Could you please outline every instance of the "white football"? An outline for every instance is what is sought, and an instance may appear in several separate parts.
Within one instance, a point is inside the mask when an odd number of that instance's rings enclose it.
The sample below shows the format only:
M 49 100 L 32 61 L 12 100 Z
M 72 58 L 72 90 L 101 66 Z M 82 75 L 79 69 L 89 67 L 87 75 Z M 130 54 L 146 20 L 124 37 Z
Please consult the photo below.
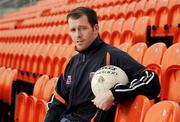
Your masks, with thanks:
M 91 88 L 95 96 L 99 93 L 108 91 L 111 88 L 116 84 L 119 83 L 125 85 L 129 82 L 128 78 L 125 72 L 120 68 L 116 66 L 112 65 L 107 65 L 105 66 L 104 66 L 97 70 L 94 75 L 91 81 Z

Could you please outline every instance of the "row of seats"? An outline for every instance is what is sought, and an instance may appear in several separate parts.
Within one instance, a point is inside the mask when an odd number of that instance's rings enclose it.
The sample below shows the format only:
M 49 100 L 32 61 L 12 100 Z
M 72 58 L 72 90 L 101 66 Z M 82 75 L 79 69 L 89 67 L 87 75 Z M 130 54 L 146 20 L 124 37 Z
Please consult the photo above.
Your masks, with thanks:
M 72 45 L 45 44 L 40 44 L 32 43 L 28 44 L 10 43 L 1 43 L 2 50 L 0 56 L 1 62 L 0 66 L 12 67 L 18 70 L 18 78 L 26 81 L 34 83 L 36 79 L 35 75 L 47 74 L 51 76 L 59 76 L 62 72 L 64 67 L 71 57 L 76 53 Z M 161 91 L 161 95 L 162 99 L 170 99 L 179 102 L 180 100 L 179 96 L 176 94 L 176 90 L 179 85 L 178 79 L 179 72 L 178 67 L 179 63 L 180 51 L 180 43 L 173 44 L 172 46 L 167 49 L 166 45 L 163 43 L 157 43 L 148 48 L 146 43 L 138 43 L 132 46 L 126 42 L 117 47 L 121 49 L 126 52 L 139 62 L 144 65 L 148 68 L 156 72 L 159 76 L 161 83 L 162 88 Z M 169 60 L 170 57 L 173 60 Z M 19 48 L 16 47 L 19 46 Z
M 131 122 L 133 119 L 133 122 L 179 122 L 180 118 L 180 108 L 177 102 L 167 100 L 165 101 L 161 101 L 155 104 L 151 104 L 153 103 L 146 97 L 141 95 L 138 95 L 135 99 L 129 100 L 122 103 L 118 104 L 116 111 L 115 120 L 115 122 Z
M 149 17 L 145 16 L 142 17 L 138 18 L 134 17 L 130 17 L 130 18 L 126 20 L 122 18 L 115 21 L 115 20 L 104 21 L 100 21 L 100 34 L 102 38 L 103 39 L 107 42 L 112 45 L 117 46 L 125 42 L 131 43 L 129 44 L 132 45 L 139 42 L 146 42 L 147 40 L 147 34 L 148 26 L 150 25 L 150 21 Z M 141 27 L 141 28 L 138 27 L 142 26 Z
M 0 68 L 0 100 L 4 103 L 8 103 L 6 104 L 11 105 L 12 97 L 12 88 L 13 80 L 14 82 L 17 78 L 17 71 L 18 70 L 9 68 L 1 67 Z
M 176 102 L 168 100 L 164 101 L 160 101 L 159 103 L 155 103 L 155 104 L 146 97 L 139 94 L 136 98 L 132 98 L 132 100 L 124 101 L 119 103 L 117 108 L 116 111 L 115 118 L 115 122 L 129 122 L 133 120 L 135 122 L 147 122 L 158 121 L 178 122 L 180 115 L 179 117 L 180 112 L 180 108 L 179 106 Z M 29 96 L 26 93 L 22 92 L 18 94 L 15 111 L 15 119 L 14 117 L 15 122 L 20 122 L 18 121 L 25 122 L 43 122 L 47 111 L 47 102 L 54 90 L 54 87 L 58 79 L 59 78 L 55 77 L 50 79 L 47 75 L 43 75 L 36 81 L 33 92 L 33 95 Z
M 47 103 L 51 96 L 54 91 L 54 88 L 58 79 L 57 77 L 54 77 L 50 79 L 48 75 L 43 75 L 37 80 L 34 87 L 33 94 L 29 96 L 24 92 L 19 93 L 17 97 L 17 100 L 15 110 L 15 114 L 14 121 L 17 122 L 42 122 L 44 121 L 47 110 Z
M 103 20 L 99 22 L 100 30 L 100 34 L 103 39 L 107 42 L 112 45 L 118 45 L 124 42 L 129 42 L 130 44 L 134 44 L 138 42 L 146 42 L 148 38 L 147 37 L 148 33 L 149 35 L 148 30 L 150 26 L 150 18 L 147 16 L 143 16 L 138 18 L 134 17 L 131 17 L 126 20 L 123 18 L 121 18 L 117 20 Z M 2 31 L 0 34 L 0 42 L 26 42 L 45 43 L 60 43 L 62 44 L 67 43 L 71 45 L 72 41 L 68 33 L 68 28 L 67 23 L 66 25 L 60 26 L 49 27 L 29 28 L 24 29 L 10 30 Z M 179 36 L 180 30 L 180 29 L 176 28 L 173 33 L 173 43 L 180 42 Z M 170 31 L 168 34 L 171 35 Z M 138 28 L 141 26 L 143 28 Z
M 29 43 L 24 44 L 16 43 L 5 43 L 1 44 L 2 49 L 0 56 L 1 63 L 0 65 L 3 66 L 10 67 L 14 68 L 18 70 L 18 79 L 24 80 L 28 82 L 34 83 L 36 80 L 36 75 L 47 74 L 48 74 L 52 77 L 53 76 L 59 76 L 62 72 L 65 64 L 69 61 L 70 57 L 76 53 L 73 46 L 69 45 L 51 44 L 52 43 L 46 44 L 41 44 L 33 43 L 27 44 Z
M 2 31 L 0 34 L 0 42 L 24 42 L 41 43 L 56 43 L 65 44 L 63 43 L 71 44 L 72 42 L 72 41 L 68 33 L 68 28 L 67 24 L 63 26 L 46 27 L 22 29 L 14 30 L 10 30 Z
M 157 43 L 152 45 L 151 47 L 147 48 L 147 45 L 144 43 L 138 43 L 129 48 L 129 45 L 127 44 L 123 44 L 120 48 L 127 52 L 130 55 L 139 62 L 145 66 L 149 69 L 155 71 L 158 75 L 160 79 L 161 85 L 161 92 L 160 96 L 162 99 L 166 99 L 173 100 L 177 102 L 180 102 L 180 98 L 177 92 L 179 88 L 180 90 L 179 78 L 180 73 L 179 75 L 180 67 L 179 69 L 180 61 L 180 43 L 178 43 L 174 44 L 167 49 L 166 45 L 163 43 Z

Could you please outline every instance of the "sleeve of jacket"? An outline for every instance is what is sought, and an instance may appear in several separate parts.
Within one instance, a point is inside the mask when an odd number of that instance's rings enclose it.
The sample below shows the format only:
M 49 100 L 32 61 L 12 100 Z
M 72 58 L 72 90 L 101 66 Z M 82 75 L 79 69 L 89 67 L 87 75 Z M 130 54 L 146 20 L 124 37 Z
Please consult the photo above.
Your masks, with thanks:
M 63 91 L 58 89 L 62 88 L 61 87 L 61 82 L 62 84 L 63 80 L 62 76 L 61 76 L 58 81 L 56 86 L 55 91 L 50 100 L 48 103 L 48 108 L 49 108 L 46 115 L 45 122 L 57 122 L 61 121 L 59 120 L 61 115 L 63 112 L 64 111 L 66 110 L 66 102 L 65 98 L 62 97 L 64 96 L 61 92 Z
M 118 59 L 117 64 L 119 66 L 125 71 L 129 79 L 129 83 L 127 85 L 117 84 L 112 88 L 111 89 L 112 92 L 115 98 L 115 101 L 120 101 L 134 97 L 138 95 L 144 95 L 148 97 L 150 99 L 156 98 L 158 95 L 160 91 L 160 87 L 159 80 L 158 76 L 153 72 L 149 70 L 147 70 L 144 66 L 140 64 L 127 54 L 122 52 L 121 59 Z
M 68 69 L 70 62 L 66 65 L 65 71 L 60 77 L 58 80 L 57 85 L 56 85 L 54 93 L 48 103 L 48 108 L 49 108 L 46 115 L 45 122 L 58 122 L 60 121 L 60 117 L 62 114 L 66 109 L 68 101 L 68 90 L 66 86 L 65 85 L 66 80 L 67 76 Z

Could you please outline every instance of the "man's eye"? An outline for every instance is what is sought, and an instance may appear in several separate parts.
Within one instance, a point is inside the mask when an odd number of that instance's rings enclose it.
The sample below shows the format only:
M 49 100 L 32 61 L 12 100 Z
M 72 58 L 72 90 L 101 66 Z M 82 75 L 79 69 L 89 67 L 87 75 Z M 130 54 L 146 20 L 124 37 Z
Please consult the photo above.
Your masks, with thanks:
M 69 31 L 74 32 L 75 32 L 75 29 L 72 29 Z
M 78 28 L 82 31 L 83 30 L 86 30 L 86 27 L 85 27 Z

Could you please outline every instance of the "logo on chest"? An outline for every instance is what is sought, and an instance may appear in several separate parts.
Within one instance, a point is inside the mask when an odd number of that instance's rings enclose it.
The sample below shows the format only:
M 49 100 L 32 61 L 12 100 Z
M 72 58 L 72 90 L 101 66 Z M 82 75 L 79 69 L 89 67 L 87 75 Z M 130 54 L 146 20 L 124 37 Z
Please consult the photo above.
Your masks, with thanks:
M 68 85 L 72 83 L 72 76 L 70 75 L 68 75 L 66 82 L 67 86 Z

